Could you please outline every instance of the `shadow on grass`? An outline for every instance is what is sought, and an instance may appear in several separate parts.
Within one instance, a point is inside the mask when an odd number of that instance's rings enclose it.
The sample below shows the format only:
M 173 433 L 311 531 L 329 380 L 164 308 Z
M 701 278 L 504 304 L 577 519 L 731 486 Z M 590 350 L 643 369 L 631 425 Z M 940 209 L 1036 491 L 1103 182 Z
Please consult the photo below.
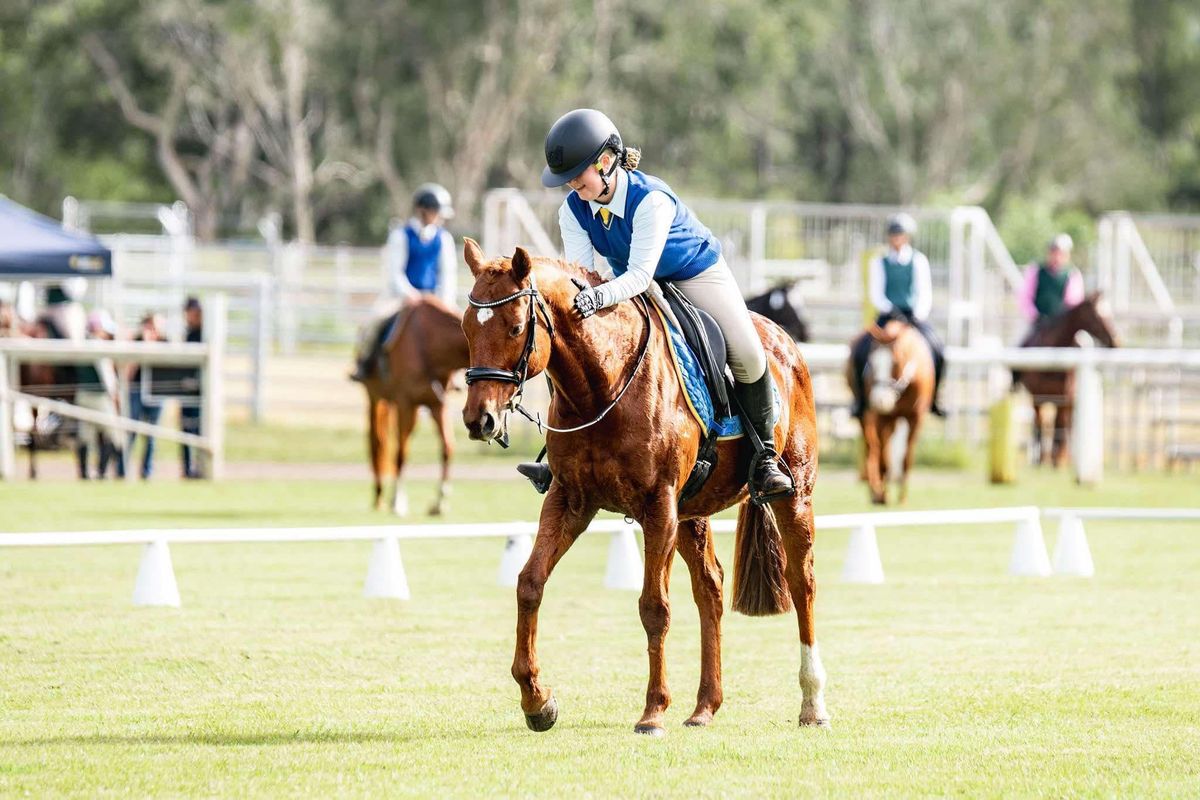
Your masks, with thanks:
M 490 738 L 524 736 L 535 742 L 541 735 L 528 730 L 520 720 L 519 707 L 514 715 L 516 719 L 490 728 L 461 726 L 441 731 L 423 727 L 410 731 L 308 731 L 239 733 L 235 732 L 200 732 L 171 734 L 119 735 L 104 734 L 55 736 L 7 741 L 0 739 L 0 745 L 18 747 L 133 745 L 207 745 L 221 747 L 284 746 L 298 744 L 381 744 L 436 740 L 458 742 L 471 741 L 473 745 Z M 627 731 L 633 736 L 632 725 L 582 720 L 577 723 L 559 727 L 583 733 L 609 735 Z M 455 720 L 446 720 L 452 726 Z

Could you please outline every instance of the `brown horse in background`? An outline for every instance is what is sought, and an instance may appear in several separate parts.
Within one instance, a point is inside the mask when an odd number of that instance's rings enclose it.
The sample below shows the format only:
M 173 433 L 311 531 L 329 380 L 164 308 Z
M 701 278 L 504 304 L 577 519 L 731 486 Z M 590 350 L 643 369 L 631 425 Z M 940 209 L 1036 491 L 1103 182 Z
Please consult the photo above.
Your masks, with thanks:
M 740 440 L 720 443 L 718 464 L 699 494 L 680 505 L 679 495 L 696 459 L 703 431 L 688 410 L 661 320 L 643 297 L 623 302 L 582 321 L 572 307 L 579 285 L 601 283 L 599 275 L 561 261 L 533 257 L 519 247 L 512 258 L 485 259 L 476 242 L 466 240 L 465 257 L 475 279 L 463 325 L 471 349 L 468 395 L 463 417 L 472 439 L 491 441 L 505 436 L 509 410 L 524 380 L 546 371 L 553 386 L 546 443 L 553 479 L 542 507 L 536 543 L 518 581 L 516 650 L 512 670 L 529 728 L 544 732 L 557 720 L 558 708 L 550 688 L 541 683 L 536 648 L 538 610 L 550 572 L 602 508 L 637 519 L 644 531 L 645 565 L 639 612 L 648 639 L 649 675 L 645 709 L 634 730 L 661 736 L 670 699 L 665 672 L 665 639 L 671 617 L 667 586 L 676 551 L 688 566 L 701 629 L 701 674 L 696 706 L 685 725 L 708 724 L 722 703 L 721 632 L 723 570 L 716 557 L 709 516 L 739 502 L 733 609 L 757 616 L 797 609 L 801 647 L 801 725 L 823 725 L 828 723 L 822 692 L 824 680 L 814 629 L 813 511 L 811 501 L 817 468 L 817 439 L 812 386 L 805 362 L 793 340 L 774 324 L 753 316 L 783 403 L 774 441 L 796 481 L 797 493 L 761 508 L 748 502 L 746 482 L 750 459 Z
M 74 402 L 76 389 L 75 368 L 70 366 L 32 363 L 21 363 L 18 372 L 18 382 L 14 389 L 27 394 L 68 402 Z M 0 335 L 18 338 L 63 338 L 52 320 L 42 318 L 33 323 L 23 323 L 10 306 L 0 307 Z M 38 449 L 48 449 L 53 446 L 39 429 L 40 410 L 35 405 L 31 410 L 31 423 L 27 445 L 29 460 L 28 476 L 31 481 L 38 478 L 37 453 Z
M 907 500 L 908 481 L 915 453 L 916 442 L 924 419 L 931 406 L 935 379 L 933 359 L 928 346 L 918 330 L 900 320 L 891 320 L 881 329 L 873 323 L 862 336 L 871 336 L 873 343 L 867 361 L 865 410 L 860 421 L 863 433 L 865 471 L 872 501 L 877 504 L 886 504 L 889 446 L 898 422 L 904 419 L 908 428 L 906 448 L 899 483 L 899 502 Z M 853 392 L 856 385 L 853 372 L 855 368 L 853 356 L 847 366 L 847 378 Z
M 1031 445 L 1039 464 L 1046 464 L 1051 458 L 1055 467 L 1062 467 L 1066 461 L 1073 412 L 1074 390 L 1074 371 L 1027 371 L 1013 370 L 1013 388 L 1022 383 L 1031 395 L 1034 409 Z M 1101 291 L 1090 293 L 1083 302 L 1058 314 L 1038 327 L 1021 343 L 1021 347 L 1078 347 L 1077 334 L 1084 331 L 1105 347 L 1118 347 L 1117 337 L 1102 307 Z M 1044 404 L 1052 406 L 1052 452 L 1045 446 L 1041 412 Z
M 384 347 L 387 367 L 383 374 L 376 374 L 364 383 L 368 398 L 368 438 L 374 481 L 374 508 L 383 508 L 383 478 L 390 473 L 388 455 L 388 433 L 394 428 L 397 434 L 394 468 L 393 512 L 401 517 L 408 514 L 408 500 L 401 478 L 419 407 L 428 408 L 441 439 L 441 474 L 436 500 L 428 513 L 435 516 L 444 512 L 449 491 L 449 473 L 453 450 L 453 432 L 447 416 L 446 395 L 453 373 L 468 366 L 468 347 L 461 328 L 462 316 L 433 295 L 421 295 L 407 303 L 400 312 L 400 318 Z

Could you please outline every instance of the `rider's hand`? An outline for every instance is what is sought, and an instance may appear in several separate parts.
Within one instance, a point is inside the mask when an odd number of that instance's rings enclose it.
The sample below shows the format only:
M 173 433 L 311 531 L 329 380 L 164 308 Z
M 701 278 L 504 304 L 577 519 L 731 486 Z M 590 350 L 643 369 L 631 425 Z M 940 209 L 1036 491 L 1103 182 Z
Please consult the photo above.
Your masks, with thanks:
M 583 319 L 591 316 L 606 305 L 606 298 L 602 287 L 588 287 L 578 292 L 574 299 L 574 307 Z

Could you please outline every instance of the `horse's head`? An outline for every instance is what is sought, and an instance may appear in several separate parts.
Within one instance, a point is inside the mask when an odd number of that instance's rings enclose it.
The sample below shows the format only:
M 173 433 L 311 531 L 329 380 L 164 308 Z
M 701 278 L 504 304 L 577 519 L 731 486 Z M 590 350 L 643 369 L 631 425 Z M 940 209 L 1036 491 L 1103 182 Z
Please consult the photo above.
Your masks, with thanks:
M 869 407 L 881 414 L 889 414 L 893 412 L 901 396 L 911 381 L 914 362 L 910 360 L 906 365 L 898 352 L 897 343 L 905 332 L 911 330 L 907 324 L 898 320 L 890 320 L 882 329 L 874 327 L 871 331 L 874 343 L 867 360 L 869 379 L 867 386 L 867 399 Z
M 1072 308 L 1068 313 L 1073 322 L 1076 332 L 1081 331 L 1088 333 L 1102 345 L 1106 347 L 1119 347 L 1118 338 L 1111 323 L 1111 316 L 1107 301 L 1102 296 L 1101 291 L 1095 291 L 1088 295 L 1083 302 Z
M 511 258 L 487 260 L 476 242 L 468 238 L 465 242 L 464 258 L 476 280 L 468 296 L 469 306 L 462 318 L 462 328 L 468 343 L 471 365 L 467 371 L 468 391 L 462 417 L 472 439 L 507 443 L 507 415 L 525 380 L 541 372 L 548 363 L 551 345 L 550 317 L 535 281 L 533 257 L 519 246 Z
M 791 284 L 780 284 L 764 294 L 747 300 L 747 308 L 764 316 L 781 327 L 797 342 L 807 342 L 809 338 L 808 327 L 802 315 L 803 305 L 801 283 L 798 279 Z

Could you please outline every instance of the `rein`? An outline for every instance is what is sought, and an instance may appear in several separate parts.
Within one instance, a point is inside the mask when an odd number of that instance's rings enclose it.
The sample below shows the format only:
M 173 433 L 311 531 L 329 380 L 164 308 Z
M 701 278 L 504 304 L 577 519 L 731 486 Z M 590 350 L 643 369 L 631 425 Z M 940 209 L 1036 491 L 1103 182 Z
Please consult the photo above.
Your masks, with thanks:
M 553 344 L 554 331 L 551 318 L 531 272 L 529 287 L 494 301 L 480 301 L 468 294 L 468 304 L 476 308 L 492 308 L 503 305 L 525 296 L 531 297 L 527 321 L 528 333 L 523 351 L 515 367 L 510 370 L 491 367 L 470 367 L 465 374 L 467 386 L 484 379 L 516 384 L 518 389 L 503 410 L 515 410 L 538 427 L 539 432 L 571 433 L 586 429 L 600 422 L 620 401 L 632 384 L 645 360 L 652 333 L 652 324 L 645 297 L 636 298 L 646 324 L 646 332 L 640 347 L 637 361 L 627 381 L 609 405 L 597 416 L 588 422 L 571 428 L 557 428 L 542 421 L 540 413 L 532 414 L 521 403 L 525 384 L 528 379 L 529 359 L 536 349 L 537 310 L 541 312 Z

